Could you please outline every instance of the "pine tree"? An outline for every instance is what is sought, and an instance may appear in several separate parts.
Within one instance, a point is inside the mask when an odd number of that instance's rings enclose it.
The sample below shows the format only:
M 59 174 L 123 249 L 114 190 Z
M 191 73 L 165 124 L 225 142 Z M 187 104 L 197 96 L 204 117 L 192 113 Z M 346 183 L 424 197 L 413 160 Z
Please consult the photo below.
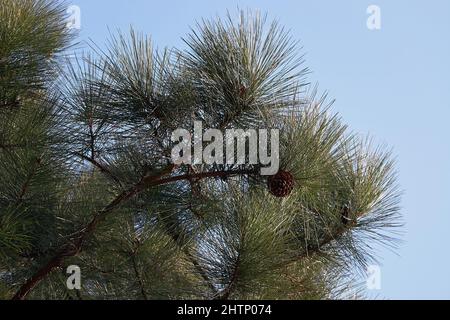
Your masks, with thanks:
M 278 23 L 267 24 L 266 17 L 249 12 L 202 22 L 184 39 L 185 49 L 156 50 L 149 38 L 133 30 L 128 34 L 112 35 L 106 49 L 93 48 L 75 58 L 71 55 L 74 36 L 65 26 L 65 3 L 54 0 L 1 0 L 0 5 L 0 298 L 8 299 L 325 299 L 345 297 L 349 289 L 360 291 L 358 277 L 374 259 L 373 245 L 378 242 L 394 248 L 396 244 L 395 232 L 400 224 L 395 166 L 390 152 L 351 132 L 330 107 L 333 101 L 306 82 L 307 70 L 297 44 Z M 171 156 L 173 131 L 178 128 L 192 130 L 194 121 L 201 121 L 205 128 L 274 128 L 280 131 L 280 169 L 276 175 L 265 176 L 260 173 L 261 164 L 174 164 Z M 70 265 L 79 265 L 82 277 L 82 290 L 68 290 L 66 268 Z

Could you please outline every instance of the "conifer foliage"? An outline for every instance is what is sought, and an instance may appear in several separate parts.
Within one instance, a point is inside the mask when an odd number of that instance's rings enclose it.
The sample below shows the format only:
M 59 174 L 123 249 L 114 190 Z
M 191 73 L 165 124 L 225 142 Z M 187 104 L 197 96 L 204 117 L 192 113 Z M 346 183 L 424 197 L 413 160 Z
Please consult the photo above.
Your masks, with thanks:
M 74 35 L 65 26 L 66 3 L 55 0 L 1 0 L 0 5 L 0 299 L 326 299 L 344 297 L 349 289 L 359 290 L 357 277 L 374 259 L 372 248 L 376 241 L 395 248 L 395 232 L 400 225 L 399 198 L 394 164 L 390 153 L 349 131 L 339 116 L 331 111 L 331 101 L 308 84 L 298 45 L 278 23 L 268 23 L 264 16 L 247 12 L 201 22 L 184 38 L 185 48 L 156 50 L 149 37 L 132 30 L 128 34 L 113 34 L 105 48 L 95 47 L 73 58 Z M 171 133 L 178 128 L 192 129 L 194 121 L 202 121 L 205 128 L 278 128 L 280 133 L 280 169 L 276 175 L 262 176 L 256 164 L 173 164 Z M 66 286 L 66 268 L 71 265 L 80 266 L 82 289 L 72 290 Z

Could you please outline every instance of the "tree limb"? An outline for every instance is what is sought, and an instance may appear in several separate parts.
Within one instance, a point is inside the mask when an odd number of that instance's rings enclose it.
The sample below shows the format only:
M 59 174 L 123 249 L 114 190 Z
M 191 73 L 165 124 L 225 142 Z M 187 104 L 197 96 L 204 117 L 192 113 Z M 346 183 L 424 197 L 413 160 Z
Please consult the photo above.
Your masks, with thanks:
M 78 236 L 74 239 L 66 244 L 45 266 L 41 268 L 30 278 L 24 283 L 13 297 L 12 300 L 24 300 L 31 290 L 51 272 L 56 268 L 60 266 L 67 257 L 75 256 L 81 251 L 85 241 L 94 231 L 98 225 L 105 219 L 108 214 L 126 202 L 146 189 L 151 187 L 188 179 L 193 178 L 201 179 L 211 177 L 219 177 L 244 174 L 249 174 L 254 173 L 254 170 L 237 170 L 229 171 L 207 172 L 199 173 L 191 175 L 180 175 L 167 178 L 162 178 L 169 173 L 175 168 L 175 165 L 170 165 L 162 172 L 155 176 L 147 176 L 130 189 L 125 191 L 119 195 L 109 204 L 102 210 L 98 212 L 90 222 L 78 232 Z

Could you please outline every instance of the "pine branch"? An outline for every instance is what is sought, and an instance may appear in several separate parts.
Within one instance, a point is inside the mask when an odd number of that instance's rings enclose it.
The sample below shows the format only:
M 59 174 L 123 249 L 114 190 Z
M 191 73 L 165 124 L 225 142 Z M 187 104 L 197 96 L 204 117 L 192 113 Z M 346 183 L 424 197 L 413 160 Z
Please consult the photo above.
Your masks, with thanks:
M 17 148 L 23 148 L 27 146 L 24 144 L 0 144 L 0 149 L 5 150 L 7 150 Z
M 131 254 L 131 261 L 136 278 L 139 284 L 141 294 L 144 299 L 144 300 L 148 300 L 148 296 L 147 295 L 142 277 L 138 269 L 137 263 L 136 260 L 136 256 L 138 249 L 138 247 L 136 247 Z
M 225 170 L 221 171 L 209 172 L 204 172 L 192 174 L 181 175 L 162 179 L 158 181 L 158 185 L 170 183 L 183 180 L 196 179 L 201 179 L 214 177 L 221 178 L 239 175 L 251 175 L 256 173 L 256 171 L 252 169 L 242 169 L 240 170 L 231 170 L 227 171 Z
M 17 108 L 19 105 L 19 101 L 16 100 L 12 102 L 6 102 L 1 104 L 0 107 L 1 108 L 11 108 L 9 109 Z
M 188 49 L 157 52 L 149 38 L 132 30 L 129 39 L 121 34 L 113 38 L 106 50 L 97 51 L 98 58 L 87 57 L 73 65 L 58 67 L 59 58 L 70 43 L 71 35 L 64 23 L 66 8 L 59 0 L 0 0 L 0 111 L 7 116 L 1 117 L 0 162 L 1 198 L 12 199 L 12 207 L 0 208 L 2 231 L 0 249 L 13 264 L 7 267 L 8 284 L 14 287 L 27 271 L 22 259 L 9 259 L 9 252 L 25 256 L 32 267 L 12 299 L 24 299 L 39 285 L 32 297 L 76 297 L 65 289 L 55 291 L 50 274 L 63 266 L 67 259 L 87 250 L 89 271 L 99 270 L 95 264 L 100 261 L 105 272 L 118 266 L 112 259 L 120 256 L 127 270 L 96 279 L 85 298 L 109 293 L 101 288 L 106 282 L 112 285 L 111 292 L 122 297 L 130 293 L 147 300 L 160 291 L 172 298 L 177 293 L 190 296 L 201 287 L 200 296 L 220 300 L 285 294 L 292 295 L 298 287 L 286 288 L 284 278 L 320 277 L 320 281 L 308 278 L 307 297 L 328 291 L 319 286 L 333 287 L 342 280 L 341 271 L 309 270 L 309 263 L 324 261 L 325 268 L 353 264 L 363 267 L 371 257 L 371 240 L 393 244 L 393 239 L 384 233 L 386 228 L 397 227 L 398 201 L 390 156 L 360 148 L 357 141 L 337 115 L 329 115 L 325 97 L 316 97 L 317 88 L 303 97 L 307 69 L 302 67 L 303 57 L 297 55 L 297 43 L 276 21 L 267 27 L 265 16 L 242 12 L 236 21 L 229 14 L 226 20 L 204 21 L 184 39 Z M 207 167 L 203 173 L 164 164 L 170 157 L 170 131 L 187 126 L 193 119 L 201 119 L 207 126 L 221 129 L 274 127 L 280 129 L 280 167 L 291 174 L 295 183 L 293 191 L 287 199 L 269 198 L 267 190 L 259 191 L 260 179 L 244 181 L 259 177 L 256 166 L 239 169 L 220 165 Z M 87 164 L 91 171 L 97 170 L 111 181 L 90 177 L 99 184 L 87 183 L 65 197 L 59 198 L 61 189 L 74 180 L 73 171 L 64 169 L 73 164 L 76 170 L 80 164 Z M 124 251 L 116 248 L 124 243 L 122 214 L 129 214 L 136 243 Z M 53 245 L 55 238 L 64 241 L 46 261 L 28 258 L 25 249 L 36 246 L 39 253 Z M 34 149 L 43 142 L 51 155 L 53 170 L 42 170 L 40 158 L 34 166 Z M 196 213 L 197 204 L 201 202 L 201 179 L 211 179 L 204 189 L 211 195 Z M 56 98 L 49 107 L 42 108 L 41 99 L 48 96 Z M 19 212 L 14 206 L 15 200 L 31 205 Z M 143 266 L 144 261 L 154 264 L 156 268 L 150 274 Z M 63 69 L 68 71 L 66 79 L 54 82 Z M 89 255 L 92 241 L 99 245 L 94 256 Z M 154 240 L 141 247 L 139 240 L 146 236 Z M 148 211 L 159 211 L 162 222 Z M 34 213 L 46 212 L 45 221 Z M 112 196 L 110 187 L 121 187 Z M 155 188 L 167 184 L 177 188 Z M 232 175 L 240 178 L 227 180 Z
M 316 253 L 317 253 L 325 246 L 331 243 L 332 242 L 337 240 L 347 232 L 350 231 L 350 227 L 349 227 L 345 224 L 344 224 L 338 228 L 333 232 L 328 232 L 325 237 L 313 245 L 309 243 L 306 249 L 306 253 L 304 255 L 300 256 L 300 258 L 304 258 L 312 256 L 310 255 Z
M 27 191 L 32 180 L 38 169 L 41 164 L 42 160 L 41 158 L 37 158 L 32 170 L 27 177 L 22 187 L 16 203 L 17 204 L 21 203 Z
M 308 244 L 305 251 L 302 254 L 293 256 L 287 260 L 285 266 L 289 265 L 292 263 L 296 263 L 300 260 L 310 258 L 313 254 L 318 253 L 325 247 L 330 244 L 334 241 L 336 241 L 353 227 L 356 226 L 356 220 L 351 220 L 344 223 L 340 224 L 336 227 L 334 231 L 329 230 L 323 237 L 314 244 Z M 237 255 L 233 263 L 232 270 L 229 280 L 225 288 L 219 294 L 214 297 L 215 300 L 227 300 L 231 295 L 235 289 L 237 285 L 239 278 L 239 272 L 241 260 L 241 249 L 236 249 Z M 317 210 L 313 210 L 318 214 L 320 214 Z M 342 214 L 346 214 L 343 211 Z
M 232 276 L 231 275 L 230 281 L 227 286 L 220 294 L 220 295 L 215 298 L 215 300 L 227 300 L 232 292 L 235 286 L 235 284 L 238 278 L 239 265 L 240 261 L 240 256 L 238 253 L 235 264 Z
M 203 279 L 214 294 L 216 294 L 217 290 L 205 271 L 194 256 L 192 255 L 186 247 L 183 247 L 182 250 L 183 252 Z M 179 235 L 169 226 L 167 226 L 166 229 L 168 233 L 175 243 L 176 243 L 181 246 L 179 243 Z
M 100 171 L 101 172 L 105 174 L 113 180 L 120 185 L 121 185 L 121 183 L 119 179 L 114 175 L 113 176 L 112 172 L 108 169 L 102 164 L 93 158 L 85 155 L 81 153 L 77 152 L 74 153 L 74 154 L 79 157 L 89 162 L 99 169 Z
M 116 209 L 127 201 L 148 188 L 178 181 L 190 179 L 201 179 L 211 177 L 220 177 L 244 174 L 250 174 L 254 172 L 253 170 L 241 170 L 210 172 L 206 172 L 190 175 L 181 175 L 168 178 L 162 178 L 174 169 L 174 165 L 169 165 L 161 174 L 154 176 L 146 176 L 141 181 L 131 188 L 118 196 L 108 205 L 104 209 L 97 213 L 88 225 L 81 229 L 77 238 L 67 244 L 43 267 L 36 272 L 30 279 L 25 282 L 14 296 L 12 300 L 21 300 L 25 298 L 34 287 L 63 262 L 65 258 L 77 255 L 81 251 L 85 241 L 94 231 L 98 225 L 105 219 L 108 214 Z
M 93 122 L 92 115 L 90 115 L 88 121 L 89 135 L 90 139 L 89 144 L 91 155 L 91 160 L 92 158 L 95 162 L 95 136 L 93 130 Z
M 210 289 L 213 293 L 213 295 L 216 294 L 217 290 L 217 289 L 211 281 L 207 274 L 203 268 L 198 262 L 193 255 L 185 250 L 185 253 L 191 262 L 194 266 L 196 270 L 204 280 Z
M 59 254 L 58 254 L 48 262 L 45 266 L 41 268 L 29 279 L 27 281 L 19 290 L 12 299 L 15 300 L 21 300 L 25 298 L 27 294 L 51 272 L 55 269 L 60 267 L 64 260 L 64 250 Z

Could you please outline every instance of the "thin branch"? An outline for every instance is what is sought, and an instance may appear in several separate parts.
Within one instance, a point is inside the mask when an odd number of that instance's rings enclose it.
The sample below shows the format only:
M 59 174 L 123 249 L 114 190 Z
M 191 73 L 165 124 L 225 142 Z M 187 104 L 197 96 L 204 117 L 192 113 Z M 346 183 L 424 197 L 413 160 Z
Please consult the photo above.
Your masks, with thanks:
M 333 233 L 330 232 L 326 234 L 326 236 L 316 244 L 314 245 L 309 244 L 307 247 L 306 253 L 303 257 L 302 255 L 301 258 L 305 257 L 309 257 L 310 255 L 311 254 L 319 252 L 321 248 L 322 248 L 326 245 L 336 240 L 340 237 L 346 232 L 349 231 L 349 228 L 343 226 L 339 228 Z
M 204 280 L 210 289 L 215 295 L 217 291 L 217 289 L 211 281 L 207 274 L 203 268 L 199 263 L 195 257 L 185 249 L 183 250 L 191 262 L 194 266 L 197 271 Z
M 81 153 L 77 152 L 74 153 L 74 154 L 79 157 L 89 162 L 99 169 L 100 171 L 108 176 L 116 182 L 116 183 L 121 184 L 120 180 L 115 176 L 114 176 L 110 170 L 105 167 L 105 166 L 93 158 L 85 155 Z
M 255 174 L 256 171 L 252 169 L 244 169 L 240 170 L 219 171 L 211 172 L 204 172 L 192 174 L 188 174 L 171 177 L 158 180 L 158 185 L 170 183 L 182 180 L 197 179 L 201 179 L 213 177 L 227 177 L 231 176 L 251 174 Z
M 215 298 L 215 300 L 227 300 L 232 292 L 235 286 L 238 277 L 238 273 L 240 260 L 240 255 L 238 254 L 235 264 L 232 276 L 227 286 L 220 294 L 220 295 Z
M 16 204 L 17 204 L 21 203 L 28 189 L 32 179 L 36 173 L 38 169 L 41 164 L 42 160 L 41 158 L 37 158 L 32 170 L 28 175 L 23 185 L 22 186 L 21 191 L 18 197 Z
M 293 263 L 301 259 L 309 257 L 311 254 L 318 253 L 320 249 L 341 237 L 345 232 L 349 231 L 351 226 L 355 226 L 353 221 L 350 225 L 348 220 L 337 228 L 334 233 L 329 232 L 322 240 L 315 245 L 308 245 L 305 254 L 298 256 L 293 259 Z M 238 255 L 235 265 L 231 278 L 227 286 L 218 296 L 213 299 L 217 300 L 227 300 L 232 292 L 234 288 L 238 275 L 239 261 L 239 257 Z
M 5 150 L 16 148 L 24 148 L 28 145 L 24 144 L 0 144 L 0 149 Z
M 193 265 L 197 271 L 207 284 L 213 293 L 216 294 L 217 290 L 217 289 L 213 284 L 205 271 L 194 256 L 192 255 L 186 247 L 182 247 L 182 251 Z M 173 240 L 174 242 L 180 246 L 179 239 L 179 234 L 175 233 L 170 226 L 167 226 L 166 228 L 169 235 Z
M 9 109 L 15 108 L 19 106 L 19 101 L 17 100 L 15 100 L 11 102 L 6 102 L 1 104 L 0 107 L 3 108 L 11 108 Z
M 94 134 L 93 125 L 92 113 L 90 113 L 88 121 L 89 135 L 90 139 L 89 144 L 91 156 L 89 157 L 94 160 L 95 158 L 95 143 L 96 135 Z
M 144 300 L 148 300 L 148 297 L 146 292 L 145 289 L 144 283 L 138 268 L 135 257 L 136 253 L 137 253 L 137 249 L 131 253 L 131 260 L 134 272 L 140 287 L 140 291 L 142 296 L 144 299 Z

